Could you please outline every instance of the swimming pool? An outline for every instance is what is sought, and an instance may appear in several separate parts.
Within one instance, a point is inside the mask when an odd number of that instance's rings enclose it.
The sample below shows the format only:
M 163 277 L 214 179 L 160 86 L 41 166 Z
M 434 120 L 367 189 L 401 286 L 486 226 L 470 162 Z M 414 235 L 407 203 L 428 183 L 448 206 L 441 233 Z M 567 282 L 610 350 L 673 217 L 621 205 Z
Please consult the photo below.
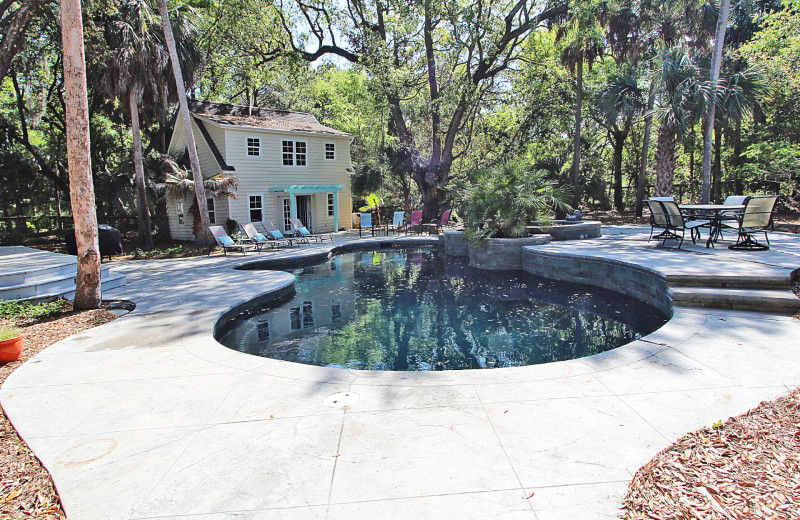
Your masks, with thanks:
M 650 305 L 610 291 L 535 277 L 522 272 L 494 274 L 469 268 L 465 261 L 447 257 L 439 249 L 391 249 L 346 253 L 314 266 L 293 270 L 296 275 L 295 293 L 278 300 L 268 299 L 237 314 L 219 330 L 218 341 L 229 348 L 255 355 L 307 364 L 367 370 L 396 370 L 400 371 L 482 369 L 537 364 L 583 357 L 615 348 L 658 329 L 668 318 Z

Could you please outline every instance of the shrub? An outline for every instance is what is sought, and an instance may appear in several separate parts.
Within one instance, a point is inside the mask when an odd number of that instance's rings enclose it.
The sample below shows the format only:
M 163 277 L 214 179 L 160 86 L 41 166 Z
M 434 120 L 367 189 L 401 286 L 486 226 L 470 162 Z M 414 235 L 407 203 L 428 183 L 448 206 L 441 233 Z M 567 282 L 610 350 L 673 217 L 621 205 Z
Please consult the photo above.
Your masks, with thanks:
M 566 202 L 567 194 L 552 181 L 548 180 L 546 171 L 533 169 L 518 161 L 512 161 L 491 169 L 476 171 L 459 200 L 460 206 L 459 215 L 463 219 L 465 231 L 464 235 L 466 240 L 473 243 L 481 242 L 489 238 L 509 238 L 526 236 L 526 227 L 536 222 L 547 223 L 556 210 L 567 212 L 573 210 Z
M 34 304 L 26 302 L 14 301 L 0 301 L 0 318 L 4 318 L 12 320 L 24 319 L 33 320 L 37 320 L 51 317 L 59 314 L 69 309 L 69 301 L 64 299 L 53 300 L 55 301 Z

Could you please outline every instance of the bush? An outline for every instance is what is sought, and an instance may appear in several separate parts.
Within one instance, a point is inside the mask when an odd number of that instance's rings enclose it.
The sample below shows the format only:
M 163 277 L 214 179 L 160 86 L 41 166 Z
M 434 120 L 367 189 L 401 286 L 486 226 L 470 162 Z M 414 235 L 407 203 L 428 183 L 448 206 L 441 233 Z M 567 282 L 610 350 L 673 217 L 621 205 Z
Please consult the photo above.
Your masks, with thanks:
M 146 251 L 139 249 L 134 250 L 131 254 L 131 259 L 137 260 L 158 259 L 176 258 L 192 256 L 196 256 L 200 253 L 198 249 L 181 245 L 163 250 L 157 249 Z
M 459 199 L 460 207 L 459 214 L 463 220 L 465 230 L 464 237 L 469 242 L 476 243 L 491 238 L 509 238 L 526 236 L 526 227 L 536 222 L 547 223 L 557 209 L 569 213 L 572 209 L 566 202 L 567 194 L 553 182 L 548 180 L 546 171 L 533 169 L 518 161 L 512 161 L 491 169 L 483 170 L 474 173 Z

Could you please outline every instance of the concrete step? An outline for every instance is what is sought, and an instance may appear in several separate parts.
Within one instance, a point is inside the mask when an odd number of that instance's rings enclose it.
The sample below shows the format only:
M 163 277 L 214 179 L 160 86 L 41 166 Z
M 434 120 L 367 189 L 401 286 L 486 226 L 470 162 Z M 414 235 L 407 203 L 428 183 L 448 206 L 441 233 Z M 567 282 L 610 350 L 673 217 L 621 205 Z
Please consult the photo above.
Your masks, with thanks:
M 674 305 L 688 307 L 700 307 L 790 313 L 800 312 L 800 300 L 791 290 L 726 288 L 714 287 L 675 287 L 670 289 Z
M 673 274 L 666 277 L 667 283 L 670 287 L 687 287 L 761 289 L 791 289 L 792 283 L 790 274 L 782 275 L 757 275 L 753 276 L 727 275 L 723 273 L 710 275 L 706 274 L 695 275 L 687 274 L 683 274 L 677 275 Z
M 38 277 L 33 281 L 27 281 L 18 284 L 6 286 L 0 286 L 0 300 L 42 300 L 52 297 L 65 296 L 70 293 L 74 293 L 77 270 L 76 265 L 72 265 L 69 274 L 58 273 L 51 276 L 42 278 Z M 106 283 L 118 285 L 109 285 L 109 289 L 124 284 L 124 275 L 111 274 L 108 266 L 101 266 L 101 287 Z
M 109 276 L 103 276 L 101 280 L 101 291 L 104 292 L 111 289 L 122 286 L 126 284 L 126 279 L 125 275 L 117 273 L 110 273 Z M 75 285 L 73 284 L 67 292 L 56 292 L 42 295 L 31 298 L 23 299 L 34 303 L 50 300 L 56 298 L 62 297 L 70 300 L 74 299 L 75 293 Z

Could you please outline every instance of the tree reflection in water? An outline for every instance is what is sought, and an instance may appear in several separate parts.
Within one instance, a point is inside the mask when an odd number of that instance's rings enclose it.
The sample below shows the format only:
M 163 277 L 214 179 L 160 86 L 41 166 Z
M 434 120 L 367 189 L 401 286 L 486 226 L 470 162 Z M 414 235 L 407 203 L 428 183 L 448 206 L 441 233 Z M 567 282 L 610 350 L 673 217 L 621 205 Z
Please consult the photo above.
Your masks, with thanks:
M 609 291 L 533 277 L 524 273 L 492 273 L 470 269 L 464 261 L 447 257 L 437 250 L 387 250 L 339 255 L 324 264 L 297 271 L 296 297 L 280 307 L 243 316 L 221 340 L 227 346 L 252 354 L 309 364 L 371 370 L 446 370 L 519 366 L 577 358 L 616 348 L 660 327 L 667 319 L 654 307 Z

